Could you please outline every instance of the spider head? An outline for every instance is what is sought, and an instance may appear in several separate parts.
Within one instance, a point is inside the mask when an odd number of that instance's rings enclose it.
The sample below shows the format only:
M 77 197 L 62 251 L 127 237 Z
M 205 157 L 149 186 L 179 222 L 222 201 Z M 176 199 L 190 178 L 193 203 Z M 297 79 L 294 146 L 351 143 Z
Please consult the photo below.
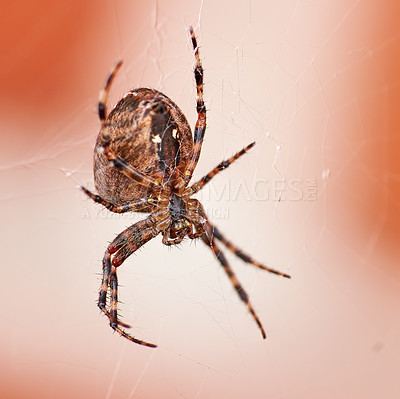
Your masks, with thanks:
M 193 231 L 192 224 L 188 219 L 186 214 L 187 212 L 187 204 L 185 200 L 180 196 L 173 192 L 169 199 L 168 211 L 170 215 L 168 227 L 163 231 L 163 243 L 166 245 L 174 245 L 178 244 L 183 240 L 185 236 L 189 234 Z
M 172 195 L 170 199 L 169 207 L 168 208 L 173 222 L 172 223 L 180 221 L 182 221 L 186 215 L 186 203 L 184 199 L 180 196 L 179 196 L 174 193 L 172 193 Z M 178 227 L 178 223 L 176 226 Z

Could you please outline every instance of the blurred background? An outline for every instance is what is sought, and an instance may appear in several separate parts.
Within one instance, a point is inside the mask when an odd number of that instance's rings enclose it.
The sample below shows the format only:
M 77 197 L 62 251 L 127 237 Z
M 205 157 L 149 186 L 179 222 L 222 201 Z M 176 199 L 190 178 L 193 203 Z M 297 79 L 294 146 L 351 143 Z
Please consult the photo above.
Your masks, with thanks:
M 0 83 L 1 158 L 0 163 L 1 201 L 2 283 L 0 380 L 3 398 L 246 398 L 398 398 L 400 359 L 400 270 L 399 266 L 400 206 L 399 115 L 400 93 L 400 7 L 395 0 L 243 1 L 122 1 L 19 1 L 2 4 Z M 133 325 L 132 335 L 159 344 L 155 350 L 135 345 L 114 334 L 96 306 L 103 252 L 115 235 L 144 215 L 113 215 L 90 201 L 76 187 L 81 184 L 93 190 L 92 152 L 99 125 L 96 110 L 98 94 L 112 65 L 121 57 L 125 62 L 111 90 L 110 107 L 130 88 L 148 86 L 163 91 L 181 107 L 192 127 L 196 121 L 192 50 L 186 26 L 194 26 L 205 71 L 205 99 L 208 111 L 208 130 L 195 178 L 199 178 L 224 159 L 254 140 L 257 147 L 217 177 L 199 196 L 213 222 L 233 241 L 261 262 L 293 275 L 290 281 L 249 267 L 231 254 L 227 255 L 263 323 L 268 337 L 265 341 L 210 251 L 203 244 L 186 241 L 177 248 L 163 247 L 159 236 L 129 258 L 119 270 L 122 320 Z

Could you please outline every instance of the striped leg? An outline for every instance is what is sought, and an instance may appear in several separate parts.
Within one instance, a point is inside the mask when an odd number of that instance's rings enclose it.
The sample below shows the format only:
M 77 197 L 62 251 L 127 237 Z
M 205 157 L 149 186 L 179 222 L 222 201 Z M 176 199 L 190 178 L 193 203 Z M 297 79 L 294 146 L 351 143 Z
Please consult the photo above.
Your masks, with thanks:
M 103 129 L 105 127 L 105 123 L 108 116 L 107 113 L 107 100 L 110 89 L 113 81 L 115 77 L 123 62 L 122 60 L 121 60 L 117 62 L 117 63 L 109 74 L 106 81 L 104 88 L 101 91 L 99 96 L 98 109 L 99 118 L 101 123 Z
M 291 276 L 287 274 L 266 266 L 258 262 L 243 252 L 238 247 L 224 237 L 215 226 L 212 226 L 212 233 L 214 237 L 220 241 L 233 253 L 242 260 L 247 263 L 249 263 L 258 268 L 265 270 L 274 274 L 288 278 L 291 278 Z
M 198 117 L 194 131 L 194 144 L 192 157 L 188 164 L 184 173 L 185 182 L 189 182 L 195 169 L 199 159 L 202 145 L 206 128 L 206 110 L 203 98 L 203 77 L 204 71 L 202 67 L 199 55 L 199 51 L 196 38 L 192 27 L 189 27 L 189 33 L 190 33 L 196 61 L 194 72 L 196 84 L 197 96 L 197 106 L 196 106 Z
M 135 343 L 145 346 L 153 348 L 157 347 L 157 345 L 141 340 L 137 339 L 133 337 L 121 328 L 120 329 L 120 325 L 127 326 L 119 322 L 118 321 L 117 309 L 118 301 L 118 283 L 117 278 L 116 267 L 112 266 L 111 269 L 110 283 L 111 291 L 110 316 L 109 314 L 110 326 L 122 336 Z
M 251 304 L 248 295 L 238 280 L 222 252 L 216 244 L 214 238 L 212 234 L 211 225 L 207 224 L 207 229 L 205 234 L 203 234 L 202 239 L 205 243 L 211 249 L 223 268 L 240 298 L 246 305 L 253 318 L 261 331 L 262 336 L 265 340 L 266 336 L 263 326 Z
M 215 168 L 202 178 L 187 189 L 187 194 L 192 195 L 199 191 L 214 177 L 223 170 L 230 166 L 233 162 L 239 158 L 252 148 L 256 144 L 253 142 L 231 157 L 217 165 Z
M 122 64 L 121 59 L 115 66 L 108 76 L 104 87 L 100 93 L 98 105 L 98 113 L 101 124 L 101 140 L 100 144 L 104 152 L 104 154 L 107 158 L 114 166 L 118 170 L 129 178 L 134 180 L 143 185 L 150 188 L 154 188 L 160 184 L 155 180 L 143 174 L 127 164 L 110 149 L 111 138 L 106 123 L 108 115 L 107 114 L 107 99 L 113 81 Z
M 102 205 L 112 212 L 116 213 L 135 212 L 140 212 L 144 209 L 149 205 L 146 200 L 138 201 L 137 202 L 120 205 L 115 205 L 105 200 L 98 195 L 94 194 L 84 187 L 80 185 L 80 189 L 90 198 L 95 202 Z
M 154 190 L 161 185 L 158 181 L 138 171 L 130 165 L 129 165 L 114 152 L 110 147 L 111 142 L 111 138 L 109 134 L 107 126 L 102 129 L 101 134 L 101 147 L 103 150 L 104 154 L 112 165 L 122 173 L 129 178 L 144 186 Z
M 154 348 L 157 345 L 134 338 L 120 327 L 130 328 L 130 326 L 118 320 L 118 282 L 116 269 L 134 252 L 147 242 L 159 234 L 159 230 L 155 227 L 153 218 L 150 215 L 149 217 L 131 226 L 118 235 L 108 247 L 103 258 L 103 276 L 99 296 L 98 305 L 102 312 L 109 318 L 110 326 L 122 336 L 138 344 Z M 110 309 L 107 311 L 107 296 L 109 288 L 111 290 Z
M 110 137 L 107 131 L 106 126 L 106 122 L 108 117 L 107 108 L 107 101 L 110 89 L 113 81 L 117 73 L 121 67 L 123 62 L 124 61 L 120 60 L 116 64 L 107 77 L 106 82 L 104 88 L 100 91 L 98 105 L 98 113 L 101 124 L 102 137 L 101 135 L 102 140 L 101 144 L 103 149 L 107 147 L 108 149 L 110 142 Z
M 106 307 L 107 299 L 108 289 L 110 285 L 110 279 L 112 266 L 111 265 L 111 255 L 106 251 L 103 261 L 103 274 L 100 292 L 99 293 L 98 305 L 102 312 L 111 320 L 111 316 Z M 117 324 L 121 326 L 126 328 L 130 328 L 131 326 L 122 322 L 117 319 Z

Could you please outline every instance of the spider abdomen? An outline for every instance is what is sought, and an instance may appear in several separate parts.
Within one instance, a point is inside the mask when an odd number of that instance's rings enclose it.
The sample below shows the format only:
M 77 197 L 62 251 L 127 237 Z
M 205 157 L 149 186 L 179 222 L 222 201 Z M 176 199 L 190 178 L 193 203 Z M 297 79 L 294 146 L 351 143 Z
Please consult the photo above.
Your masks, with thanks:
M 120 205 L 139 200 L 148 198 L 152 191 L 148 188 L 127 177 L 113 166 L 109 161 L 103 151 L 101 143 L 101 138 L 106 128 L 110 138 L 110 149 L 126 163 L 145 175 L 167 184 L 176 169 L 182 174 L 188 162 L 193 148 L 193 141 L 190 127 L 185 117 L 177 105 L 165 95 L 155 90 L 146 88 L 140 88 L 128 92 L 117 104 L 107 118 L 105 125 L 99 133 L 94 151 L 94 176 L 96 189 L 102 198 L 116 205 Z M 148 212 L 150 208 L 146 207 L 142 210 Z

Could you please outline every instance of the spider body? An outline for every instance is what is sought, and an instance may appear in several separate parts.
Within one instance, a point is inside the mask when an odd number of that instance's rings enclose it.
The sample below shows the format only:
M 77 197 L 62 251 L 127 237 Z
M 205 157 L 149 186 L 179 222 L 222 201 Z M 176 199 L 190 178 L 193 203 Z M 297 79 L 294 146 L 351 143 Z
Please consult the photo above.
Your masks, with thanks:
M 143 88 L 132 90 L 125 95 L 108 115 L 106 108 L 107 97 L 112 82 L 122 63 L 118 63 L 110 74 L 100 95 L 98 108 L 101 125 L 94 152 L 94 178 L 98 196 L 85 188 L 80 187 L 91 199 L 115 213 L 134 212 L 150 213 L 147 217 L 124 230 L 108 245 L 103 258 L 103 274 L 98 305 L 110 322 L 110 326 L 122 336 L 136 343 L 150 347 L 155 345 L 135 338 L 124 330 L 130 326 L 120 321 L 117 313 L 118 294 L 117 268 L 133 253 L 144 244 L 158 235 L 162 235 L 162 242 L 166 245 L 177 245 L 186 237 L 193 239 L 200 238 L 211 250 L 223 268 L 240 298 L 244 302 L 265 339 L 265 331 L 249 300 L 247 293 L 239 282 L 224 255 L 217 245 L 217 240 L 242 260 L 256 267 L 284 277 L 291 276 L 261 264 L 243 252 L 231 242 L 209 221 L 201 203 L 192 197 L 215 176 L 248 151 L 255 143 L 250 144 L 230 158 L 222 162 L 194 184 L 189 184 L 200 156 L 206 125 L 206 111 L 203 99 L 203 74 L 195 34 L 190 26 L 190 33 L 196 61 L 194 72 L 197 92 L 197 110 L 198 116 L 193 135 L 185 117 L 177 105 L 165 95 L 153 89 Z
M 94 178 L 96 190 L 102 198 L 116 205 L 120 205 L 149 198 L 154 191 L 121 173 L 108 159 L 102 147 L 102 139 L 104 131 L 110 135 L 110 149 L 119 157 L 138 171 L 172 188 L 176 177 L 175 169 L 184 170 L 193 147 L 193 141 L 190 127 L 184 115 L 175 103 L 163 94 L 155 90 L 144 88 L 129 91 L 110 113 L 98 136 L 94 152 Z M 149 212 L 150 208 L 144 205 L 143 212 Z

